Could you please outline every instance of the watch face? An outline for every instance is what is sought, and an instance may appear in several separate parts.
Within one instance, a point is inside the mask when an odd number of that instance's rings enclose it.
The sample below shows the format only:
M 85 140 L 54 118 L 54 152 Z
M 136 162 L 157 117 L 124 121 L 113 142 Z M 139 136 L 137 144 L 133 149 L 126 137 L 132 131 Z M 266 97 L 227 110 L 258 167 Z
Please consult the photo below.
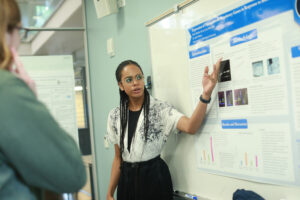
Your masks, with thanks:
M 231 79 L 231 75 L 230 64 L 230 60 L 225 60 L 221 62 L 220 70 L 219 75 L 218 81 L 220 82 L 224 82 L 232 80 Z
M 207 104 L 210 103 L 211 99 L 210 97 L 208 100 L 203 98 L 201 94 L 200 99 L 200 101 Z

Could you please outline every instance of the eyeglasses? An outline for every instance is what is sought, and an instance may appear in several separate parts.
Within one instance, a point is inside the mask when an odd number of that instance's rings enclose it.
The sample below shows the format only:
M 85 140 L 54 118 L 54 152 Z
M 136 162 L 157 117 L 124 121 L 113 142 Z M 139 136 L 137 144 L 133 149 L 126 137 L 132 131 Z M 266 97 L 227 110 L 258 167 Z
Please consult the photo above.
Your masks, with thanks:
M 25 28 L 21 26 L 16 25 L 12 26 L 14 25 L 8 25 L 8 32 L 12 32 L 15 28 L 16 29 L 19 31 L 25 31 Z
M 19 31 L 25 31 L 25 28 L 20 26 L 16 26 L 15 29 L 17 29 Z
M 134 77 L 131 76 L 127 77 L 124 79 L 126 83 L 131 84 L 133 82 L 133 78 Z M 138 81 L 142 80 L 144 77 L 142 74 L 138 74 L 135 76 L 135 80 Z

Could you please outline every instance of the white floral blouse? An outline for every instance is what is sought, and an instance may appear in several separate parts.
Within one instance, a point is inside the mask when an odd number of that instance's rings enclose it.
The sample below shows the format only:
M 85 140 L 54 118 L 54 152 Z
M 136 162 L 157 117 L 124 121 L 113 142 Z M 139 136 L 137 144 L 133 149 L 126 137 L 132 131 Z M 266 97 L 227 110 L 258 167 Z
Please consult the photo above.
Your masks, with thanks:
M 130 153 L 127 148 L 128 140 L 128 125 L 125 132 L 124 141 L 124 151 L 122 155 L 123 160 L 129 162 L 135 162 L 146 161 L 158 156 L 161 152 L 166 142 L 169 135 L 174 132 L 178 133 L 180 131 L 176 128 L 179 119 L 184 115 L 179 112 L 169 104 L 165 102 L 156 99 L 150 96 L 149 121 L 149 127 L 147 135 L 147 139 L 144 143 L 144 110 L 142 110 L 137 123 L 137 127 L 130 147 Z M 107 135 L 111 143 L 120 145 L 120 111 L 119 106 L 110 111 L 108 118 L 107 129 Z

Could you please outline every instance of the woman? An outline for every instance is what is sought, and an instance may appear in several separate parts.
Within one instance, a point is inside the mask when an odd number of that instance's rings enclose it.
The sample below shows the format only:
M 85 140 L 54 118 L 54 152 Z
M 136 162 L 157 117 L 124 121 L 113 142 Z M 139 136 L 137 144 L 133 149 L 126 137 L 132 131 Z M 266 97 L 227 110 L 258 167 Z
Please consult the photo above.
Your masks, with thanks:
M 138 63 L 128 60 L 121 63 L 116 70 L 116 78 L 119 86 L 120 98 L 120 106 L 114 109 L 109 113 L 107 130 L 110 141 L 114 144 L 115 150 L 115 155 L 112 167 L 109 188 L 107 195 L 107 200 L 113 200 L 113 194 L 118 184 L 117 200 L 151 200 L 155 199 L 168 200 L 173 199 L 173 191 L 171 178 L 169 170 L 166 164 L 159 156 L 171 132 L 180 131 L 191 134 L 195 134 L 200 127 L 206 113 L 207 103 L 209 103 L 211 94 L 216 84 L 221 58 L 214 67 L 214 71 L 209 75 L 207 66 L 205 69 L 203 80 L 203 93 L 200 97 L 200 101 L 198 105 L 190 118 L 184 116 L 167 103 L 152 98 L 144 87 L 144 78 L 142 70 Z
M 74 140 L 60 127 L 43 104 L 37 100 L 35 85 L 28 75 L 19 61 L 16 50 L 20 42 L 19 35 L 19 30 L 21 26 L 21 18 L 18 6 L 14 0 L 0 0 L 0 104 L 0 200 L 34 200 L 41 199 L 45 190 L 57 193 L 69 193 L 78 191 L 85 183 L 86 179 L 85 168 L 81 159 L 81 155 Z M 13 64 L 16 64 L 16 69 L 12 68 Z

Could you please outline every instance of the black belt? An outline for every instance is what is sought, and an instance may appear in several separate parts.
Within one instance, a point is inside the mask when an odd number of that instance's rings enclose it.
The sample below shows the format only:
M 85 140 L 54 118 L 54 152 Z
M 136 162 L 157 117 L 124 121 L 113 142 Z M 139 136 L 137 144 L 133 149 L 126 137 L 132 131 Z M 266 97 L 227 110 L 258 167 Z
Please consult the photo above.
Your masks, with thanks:
M 159 154 L 158 156 L 147 161 L 137 162 L 128 162 L 124 161 L 122 162 L 122 166 L 126 168 L 138 168 L 146 165 L 150 165 L 155 162 L 161 159 Z

